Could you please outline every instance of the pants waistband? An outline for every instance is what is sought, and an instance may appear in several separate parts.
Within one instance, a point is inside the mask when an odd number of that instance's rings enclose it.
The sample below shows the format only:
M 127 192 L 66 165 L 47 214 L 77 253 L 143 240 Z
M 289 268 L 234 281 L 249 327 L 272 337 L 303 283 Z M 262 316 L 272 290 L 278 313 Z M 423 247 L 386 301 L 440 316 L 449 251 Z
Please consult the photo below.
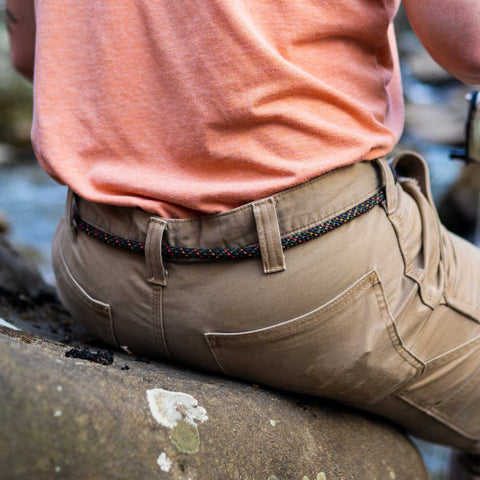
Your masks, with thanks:
M 388 210 L 392 207 L 394 181 L 392 172 L 386 160 L 382 159 L 362 162 L 337 169 L 292 188 L 222 213 L 186 219 L 166 219 L 136 208 L 115 206 L 91 202 L 69 192 L 66 217 L 74 224 L 74 212 L 88 224 L 108 234 L 139 243 L 152 253 L 156 250 L 156 262 L 161 261 L 162 244 L 172 249 L 212 249 L 216 251 L 248 248 L 255 246 L 260 247 L 265 274 L 284 270 L 286 266 L 283 251 L 289 238 L 325 223 L 337 217 L 370 199 L 385 186 Z M 377 203 L 383 202 L 385 197 L 377 198 Z

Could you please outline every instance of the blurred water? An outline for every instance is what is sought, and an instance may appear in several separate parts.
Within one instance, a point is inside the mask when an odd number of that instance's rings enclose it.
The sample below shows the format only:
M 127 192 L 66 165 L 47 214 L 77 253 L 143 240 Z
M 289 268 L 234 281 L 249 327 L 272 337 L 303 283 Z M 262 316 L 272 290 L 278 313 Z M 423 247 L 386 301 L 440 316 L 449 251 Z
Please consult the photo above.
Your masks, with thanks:
M 51 243 L 56 226 L 63 213 L 66 194 L 66 187 L 60 185 L 53 181 L 41 168 L 35 161 L 25 163 L 16 163 L 4 165 L 0 165 L 0 210 L 5 216 L 10 226 L 9 237 L 14 244 L 34 259 L 39 267 L 45 279 L 50 283 L 54 282 L 51 264 Z
M 423 458 L 431 479 L 432 480 L 457 480 L 455 479 L 449 479 L 448 474 L 450 459 L 452 453 L 452 449 L 420 440 L 415 438 L 412 438 Z

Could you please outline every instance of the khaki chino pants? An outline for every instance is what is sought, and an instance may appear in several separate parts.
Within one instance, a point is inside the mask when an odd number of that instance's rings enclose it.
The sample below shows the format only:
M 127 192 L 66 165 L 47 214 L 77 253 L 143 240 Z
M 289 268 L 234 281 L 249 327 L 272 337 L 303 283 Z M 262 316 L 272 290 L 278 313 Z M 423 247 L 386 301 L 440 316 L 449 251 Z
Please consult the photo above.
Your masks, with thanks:
M 423 160 L 409 152 L 394 159 L 397 179 L 384 159 L 341 168 L 296 187 L 225 213 L 189 219 L 163 219 L 138 209 L 95 204 L 69 194 L 66 217 L 60 222 L 53 244 L 54 268 L 62 301 L 76 319 L 84 323 L 91 332 L 113 346 L 127 346 L 133 352 L 177 362 L 216 373 L 284 389 L 334 399 L 386 416 L 416 436 L 480 454 L 480 250 L 442 228 L 432 203 L 427 168 Z M 384 186 L 387 201 L 320 237 L 288 249 L 281 249 L 280 239 L 301 231 L 307 230 L 358 205 Z M 174 259 L 166 262 L 161 253 L 162 244 L 186 247 L 229 248 L 243 247 L 260 243 L 262 257 L 231 260 Z M 71 214 L 74 203 L 83 220 L 108 233 L 147 243 L 144 255 L 108 245 L 75 229 Z

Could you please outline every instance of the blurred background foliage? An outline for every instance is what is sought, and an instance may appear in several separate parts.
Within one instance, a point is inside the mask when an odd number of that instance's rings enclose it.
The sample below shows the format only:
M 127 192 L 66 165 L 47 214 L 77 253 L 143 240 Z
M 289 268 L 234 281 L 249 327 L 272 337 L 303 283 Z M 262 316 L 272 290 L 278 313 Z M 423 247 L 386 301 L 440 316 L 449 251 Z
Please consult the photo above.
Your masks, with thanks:
M 462 163 L 449 160 L 449 148 L 463 144 L 467 105 L 464 96 L 470 89 L 454 79 L 431 59 L 412 32 L 402 9 L 395 20 L 401 62 L 406 110 L 406 122 L 404 134 L 395 151 L 413 149 L 424 155 L 430 164 L 434 197 L 446 217 L 462 218 L 465 236 L 475 242 L 476 222 L 478 207 L 478 190 L 470 190 L 466 195 L 462 188 Z M 8 37 L 3 14 L 6 0 L 0 0 L 0 231 L 7 231 L 12 241 L 37 262 L 47 281 L 54 282 L 50 262 L 50 244 L 56 224 L 62 214 L 66 188 L 56 184 L 39 168 L 32 151 L 30 141 L 30 133 L 32 113 L 32 86 L 14 71 L 10 63 Z M 444 473 L 449 450 L 419 441 L 432 477 L 436 480 L 445 479 Z M 456 198 L 460 187 L 460 203 Z
M 0 162 L 4 162 L 8 160 L 10 155 L 20 155 L 26 150 L 30 150 L 30 130 L 32 114 L 32 87 L 30 83 L 15 72 L 10 62 L 8 35 L 4 20 L 4 1 L 0 0 L 0 10 L 1 14 L 0 27 Z M 15 151 L 9 147 L 15 147 Z

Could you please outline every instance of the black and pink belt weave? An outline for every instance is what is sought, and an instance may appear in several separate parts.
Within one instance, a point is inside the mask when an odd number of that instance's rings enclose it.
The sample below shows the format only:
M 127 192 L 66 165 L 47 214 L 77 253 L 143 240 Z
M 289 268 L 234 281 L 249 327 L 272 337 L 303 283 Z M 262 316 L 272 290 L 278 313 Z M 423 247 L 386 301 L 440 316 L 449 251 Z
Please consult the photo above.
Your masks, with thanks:
M 345 224 L 367 212 L 385 201 L 385 191 L 383 187 L 376 193 L 364 201 L 341 214 L 315 226 L 285 237 L 281 239 L 282 248 L 287 249 L 304 243 L 321 236 Z M 196 248 L 166 245 L 162 245 L 162 255 L 166 259 L 180 258 L 214 260 L 230 260 L 261 256 L 259 244 L 240 248 Z M 75 209 L 73 213 L 74 224 L 78 230 L 104 243 L 136 253 L 145 253 L 145 242 L 127 239 L 101 230 L 90 224 L 81 218 L 79 212 Z

